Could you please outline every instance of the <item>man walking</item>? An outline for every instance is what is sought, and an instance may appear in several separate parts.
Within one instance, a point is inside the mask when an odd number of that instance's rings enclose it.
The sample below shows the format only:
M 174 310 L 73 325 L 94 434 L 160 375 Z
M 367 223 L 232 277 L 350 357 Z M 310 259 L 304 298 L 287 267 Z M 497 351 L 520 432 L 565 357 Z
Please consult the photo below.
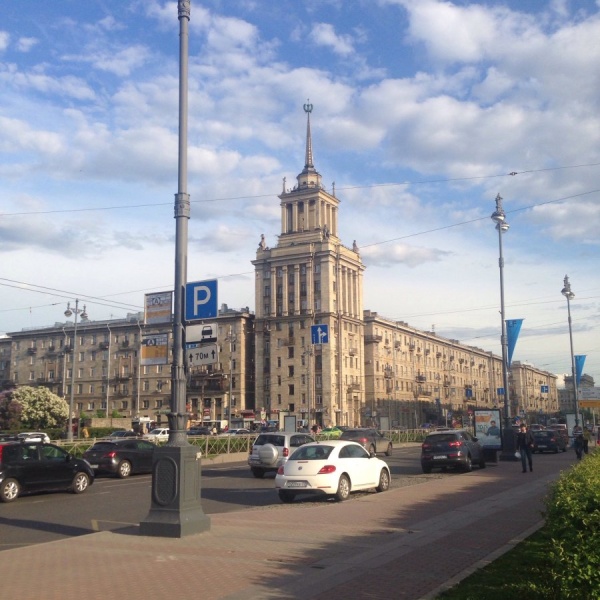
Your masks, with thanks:
M 527 468 L 526 470 L 527 464 L 529 467 L 529 471 L 532 472 L 532 459 L 534 440 L 532 433 L 527 427 L 525 423 L 521 423 L 519 432 L 517 434 L 516 443 L 518 452 L 520 452 L 522 465 L 522 472 L 526 474 Z

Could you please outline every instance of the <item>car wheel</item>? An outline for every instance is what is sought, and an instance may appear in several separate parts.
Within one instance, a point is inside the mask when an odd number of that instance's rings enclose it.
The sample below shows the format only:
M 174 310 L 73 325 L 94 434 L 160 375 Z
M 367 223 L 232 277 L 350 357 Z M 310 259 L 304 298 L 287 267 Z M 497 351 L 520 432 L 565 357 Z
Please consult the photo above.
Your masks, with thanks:
M 464 471 L 467 472 L 471 472 L 473 468 L 472 460 L 471 455 L 468 455 L 466 461 L 464 465 Z
M 255 478 L 263 478 L 265 474 L 265 472 L 263 469 L 253 468 L 251 470 Z
M 350 480 L 346 475 L 342 475 L 339 480 L 337 492 L 336 492 L 335 496 L 338 501 L 342 501 L 347 500 L 350 495 L 351 487 Z
M 19 483 L 14 479 L 9 478 L 4 481 L 0 485 L 0 500 L 6 503 L 11 502 L 17 499 L 19 495 L 20 489 Z
M 86 473 L 82 472 L 78 472 L 75 476 L 71 487 L 71 491 L 76 494 L 80 494 L 86 491 L 89 485 L 90 479 Z
M 376 488 L 376 492 L 384 492 L 388 490 L 390 486 L 390 476 L 388 471 L 385 468 L 381 470 L 379 480 L 379 484 Z
M 387 451 L 386 449 L 385 455 L 389 457 L 390 455 L 391 457 L 393 448 L 391 442 L 389 445 L 388 443 Z
M 278 493 L 280 500 L 284 503 L 291 503 L 293 502 L 295 498 L 295 494 L 292 493 L 288 491 L 281 490 L 280 489 Z
M 123 460 L 118 466 L 117 474 L 119 478 L 125 478 L 131 475 L 132 470 L 132 466 L 130 462 L 126 460 Z

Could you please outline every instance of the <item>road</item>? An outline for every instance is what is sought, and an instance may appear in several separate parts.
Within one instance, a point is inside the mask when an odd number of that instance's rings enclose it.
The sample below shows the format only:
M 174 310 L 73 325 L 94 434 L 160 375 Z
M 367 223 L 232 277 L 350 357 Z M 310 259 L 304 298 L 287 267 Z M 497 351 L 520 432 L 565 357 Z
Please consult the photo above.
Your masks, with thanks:
M 151 475 L 138 475 L 122 480 L 106 476 L 97 477 L 94 484 L 82 496 L 65 493 L 47 493 L 24 496 L 9 504 L 0 504 L 0 550 L 42 543 L 105 530 L 120 530 L 137 526 L 147 515 L 150 507 Z M 253 477 L 245 463 L 231 463 L 222 465 L 202 468 L 202 509 L 207 514 L 212 514 L 271 506 L 282 507 L 274 488 L 274 474 L 267 474 L 262 480 Z M 393 457 L 383 457 L 389 464 L 392 476 L 392 488 L 416 484 L 435 478 L 461 475 L 454 473 L 436 473 L 429 475 L 422 474 L 419 459 L 419 447 L 395 449 Z M 323 501 L 315 498 L 307 498 L 304 502 Z

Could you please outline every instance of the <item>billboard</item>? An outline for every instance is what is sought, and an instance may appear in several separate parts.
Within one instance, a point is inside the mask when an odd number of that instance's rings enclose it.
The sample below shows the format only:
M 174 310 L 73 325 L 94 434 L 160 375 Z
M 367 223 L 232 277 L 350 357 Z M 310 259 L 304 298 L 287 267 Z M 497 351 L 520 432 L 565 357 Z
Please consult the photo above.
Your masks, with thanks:
M 167 292 L 163 292 L 148 294 L 145 295 L 145 324 L 150 325 L 164 323 L 170 323 L 172 319 L 172 300 L 173 294 L 172 290 Z
M 475 429 L 475 435 L 485 449 L 502 450 L 502 430 L 501 411 L 498 409 L 474 409 Z
M 169 355 L 168 348 L 168 334 L 144 334 L 142 337 L 141 352 L 141 365 L 154 365 L 167 364 Z

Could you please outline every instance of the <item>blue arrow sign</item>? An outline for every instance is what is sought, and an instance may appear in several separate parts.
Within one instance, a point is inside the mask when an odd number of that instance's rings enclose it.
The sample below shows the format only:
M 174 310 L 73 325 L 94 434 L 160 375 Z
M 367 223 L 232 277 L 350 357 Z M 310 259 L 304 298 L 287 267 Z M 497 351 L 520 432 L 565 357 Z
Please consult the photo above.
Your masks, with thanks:
M 316 325 L 311 325 L 311 340 L 312 344 L 328 344 L 328 325 L 320 324 Z
M 218 312 L 217 293 L 217 279 L 190 283 L 186 283 L 185 305 L 185 321 L 193 321 L 217 317 Z

